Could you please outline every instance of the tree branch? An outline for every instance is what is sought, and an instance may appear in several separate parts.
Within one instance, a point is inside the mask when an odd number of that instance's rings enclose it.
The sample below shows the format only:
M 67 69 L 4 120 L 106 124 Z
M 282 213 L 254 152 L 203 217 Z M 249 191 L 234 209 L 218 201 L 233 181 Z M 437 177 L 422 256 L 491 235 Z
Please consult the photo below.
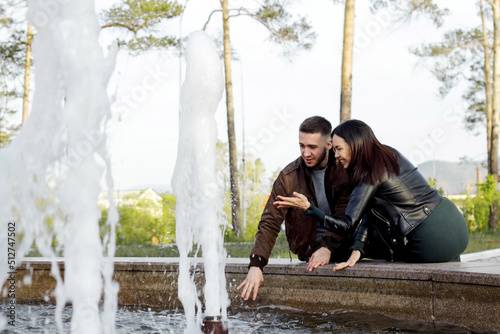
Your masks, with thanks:
M 247 14 L 240 13 L 231 15 L 227 16 L 230 18 L 234 17 L 243 16 L 248 16 L 252 17 L 252 16 L 248 14 Z
M 124 28 L 131 31 L 135 34 L 136 34 L 138 29 L 132 26 L 130 26 L 120 23 L 109 23 L 111 24 L 107 24 L 100 27 L 103 29 L 113 27 L 119 27 Z
M 265 21 L 263 20 L 258 16 L 250 12 L 245 8 L 242 7 L 238 9 L 238 14 L 236 15 L 237 14 L 232 15 L 233 17 L 245 15 L 250 17 L 254 19 L 260 23 L 270 31 L 272 35 L 276 37 L 281 40 L 282 39 L 280 34 L 270 25 Z
M 483 46 L 483 44 L 479 42 L 475 43 L 466 45 L 460 45 L 459 44 L 458 49 L 462 49 L 463 50 L 473 48 L 479 46 Z M 456 49 L 457 49 L 457 47 L 453 47 L 449 48 L 446 48 L 442 50 L 446 52 L 444 53 L 448 53 Z
M 206 28 L 211 19 L 212 15 L 217 12 L 222 12 L 222 10 L 213 10 L 210 14 L 205 24 L 204 25 L 202 30 L 205 31 Z

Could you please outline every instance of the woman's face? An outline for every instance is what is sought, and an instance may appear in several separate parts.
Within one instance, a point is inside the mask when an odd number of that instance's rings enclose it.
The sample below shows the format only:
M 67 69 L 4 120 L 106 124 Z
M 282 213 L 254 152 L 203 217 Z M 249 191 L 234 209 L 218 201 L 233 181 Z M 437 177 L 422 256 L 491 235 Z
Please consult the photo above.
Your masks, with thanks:
M 341 137 L 335 134 L 332 139 L 333 144 L 333 148 L 335 155 L 336 160 L 345 168 L 348 168 L 351 162 L 351 152 L 352 154 L 350 147 L 345 140 Z

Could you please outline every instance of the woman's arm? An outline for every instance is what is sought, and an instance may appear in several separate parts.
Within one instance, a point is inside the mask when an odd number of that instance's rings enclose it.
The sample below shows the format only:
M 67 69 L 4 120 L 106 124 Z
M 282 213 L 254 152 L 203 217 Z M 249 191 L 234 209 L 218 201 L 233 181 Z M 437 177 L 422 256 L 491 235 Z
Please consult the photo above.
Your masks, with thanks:
M 326 215 L 322 223 L 322 227 L 332 232 L 340 234 L 348 234 L 353 233 L 363 216 L 365 211 L 377 190 L 378 186 L 365 183 L 358 184 L 360 185 L 355 186 L 351 194 L 345 213 L 345 217 L 334 217 Z
M 371 185 L 366 183 L 362 183 L 354 187 L 349 200 L 344 217 L 329 216 L 324 214 L 321 210 L 317 208 L 302 194 L 294 192 L 292 197 L 277 196 L 276 200 L 273 204 L 279 208 L 288 208 L 292 207 L 304 210 L 306 215 L 312 216 L 320 221 L 320 226 L 332 232 L 342 235 L 352 234 L 362 218 L 366 208 L 372 199 L 379 185 Z

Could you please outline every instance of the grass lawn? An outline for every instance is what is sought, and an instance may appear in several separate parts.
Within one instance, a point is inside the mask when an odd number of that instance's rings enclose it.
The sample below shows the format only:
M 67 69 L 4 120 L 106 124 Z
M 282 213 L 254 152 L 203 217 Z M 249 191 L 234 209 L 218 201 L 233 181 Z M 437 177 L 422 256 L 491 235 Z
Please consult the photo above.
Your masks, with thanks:
M 495 233 L 481 234 L 474 234 L 470 235 L 469 245 L 464 253 L 471 253 L 483 251 L 487 250 L 492 249 L 500 248 L 500 230 Z
M 158 246 L 150 245 L 128 245 L 126 246 L 118 246 L 115 253 L 115 257 L 179 257 L 179 252 L 175 245 Z M 472 253 L 491 249 L 500 248 L 500 231 L 495 233 L 485 234 L 474 234 L 470 235 L 470 239 L 468 247 L 464 253 Z M 225 243 L 225 249 L 229 258 L 248 258 L 253 246 L 253 242 L 242 242 L 240 243 Z M 288 243 L 285 236 L 281 232 L 272 251 L 271 258 L 288 258 L 297 259 L 296 255 L 289 252 Z M 26 256 L 33 257 L 41 256 L 37 250 L 33 250 Z M 190 256 L 194 255 L 193 251 Z M 201 257 L 202 254 L 197 255 Z

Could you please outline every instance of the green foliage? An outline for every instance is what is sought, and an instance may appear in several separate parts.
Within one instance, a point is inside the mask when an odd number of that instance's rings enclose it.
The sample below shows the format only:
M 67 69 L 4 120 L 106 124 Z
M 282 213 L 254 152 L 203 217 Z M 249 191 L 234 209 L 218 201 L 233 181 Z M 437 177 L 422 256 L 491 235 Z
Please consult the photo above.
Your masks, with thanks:
M 428 181 L 430 186 L 435 189 L 442 195 L 444 194 L 444 190 L 441 188 L 437 188 L 437 180 L 434 178 L 430 178 L 426 180 Z
M 269 183 L 265 176 L 265 166 L 261 160 L 252 156 L 247 155 L 244 162 L 238 167 L 239 176 L 240 193 L 242 197 L 242 205 L 244 216 L 244 220 L 246 224 L 242 232 L 241 240 L 237 238 L 231 229 L 224 230 L 224 239 L 226 242 L 239 241 L 253 241 L 261 215 L 269 193 Z M 231 210 L 229 181 L 228 154 L 227 143 L 217 142 L 217 158 L 218 178 L 224 186 L 223 190 L 225 195 L 223 210 L 231 225 Z
M 17 112 L 17 109 L 11 105 L 18 100 L 23 94 L 22 77 L 24 73 L 27 34 L 26 30 L 27 24 L 24 19 L 23 13 L 26 6 L 25 2 L 7 0 L 5 3 L 0 4 L 0 36 L 2 36 L 2 43 L 0 43 L 0 147 L 4 146 L 11 141 L 20 128 L 20 119 L 17 121 L 12 118 Z
M 124 207 L 119 209 L 120 215 L 120 224 L 117 230 L 117 245 L 132 244 L 153 244 L 153 237 L 161 237 L 157 240 L 163 239 L 162 229 L 159 218 L 154 216 L 144 208 Z M 145 203 L 140 203 L 144 206 Z
M 167 20 L 179 16 L 184 11 L 183 7 L 174 1 L 152 0 L 122 0 L 121 2 L 114 5 L 111 8 L 100 13 L 103 28 L 119 28 L 130 33 L 124 38 L 118 38 L 118 44 L 126 48 L 133 54 L 137 54 L 141 51 L 157 48 L 179 47 L 179 39 L 173 36 L 169 36 L 164 30 L 163 23 Z
M 227 256 L 233 258 L 248 258 L 254 245 L 253 239 L 252 241 L 240 242 L 226 242 L 224 246 L 227 252 Z M 289 247 L 286 237 L 283 233 L 279 233 L 272 251 L 269 258 L 286 258 L 297 259 L 297 255 L 291 253 Z
M 162 197 L 163 211 L 163 215 L 162 220 L 165 225 L 166 233 L 163 244 L 172 244 L 175 240 L 175 231 L 176 225 L 175 214 L 176 200 L 174 195 L 170 193 L 165 193 L 160 195 Z
M 499 193 L 497 189 L 497 184 L 493 176 L 494 175 L 488 175 L 486 181 L 483 183 L 478 183 L 478 195 L 484 198 L 487 202 L 490 207 L 493 205 L 494 200 L 498 199 Z
M 260 159 L 256 159 L 253 161 L 246 161 L 246 165 L 243 170 L 245 173 L 245 178 L 241 180 L 241 185 L 245 181 L 246 199 L 246 203 L 244 203 L 246 210 L 246 225 L 242 237 L 243 240 L 253 241 L 256 233 L 262 212 L 269 196 L 267 187 L 265 187 L 264 181 L 265 167 Z
M 255 12 L 250 15 L 265 26 L 270 31 L 270 40 L 282 45 L 288 45 L 294 48 L 303 49 L 307 50 L 312 48 L 316 38 L 316 34 L 312 31 L 312 27 L 307 21 L 305 17 L 300 17 L 294 20 L 291 14 L 286 9 L 282 1 L 269 0 L 265 0 L 260 8 Z
M 115 257 L 179 257 L 179 252 L 175 244 L 163 245 L 146 245 L 140 244 L 138 245 L 120 245 L 116 247 Z
M 140 195 L 130 195 L 124 198 L 121 205 L 118 206 L 119 218 L 119 223 L 116 230 L 117 236 L 117 246 L 134 245 L 165 245 L 175 243 L 175 198 L 173 194 L 166 193 L 161 195 L 161 201 L 157 201 Z M 107 217 L 107 211 L 103 210 L 102 216 L 100 222 L 101 237 L 103 237 L 107 229 L 105 225 Z
M 251 156 L 245 162 L 245 164 L 239 168 L 239 184 L 241 185 L 242 203 L 243 208 L 245 225 L 240 239 L 237 240 L 232 230 L 225 231 L 225 241 L 253 241 L 254 239 L 263 209 L 267 201 L 268 195 L 268 188 L 264 178 L 265 168 L 261 160 L 259 159 L 252 160 Z M 229 193 L 225 198 L 229 200 Z
M 432 0 L 372 0 L 372 10 L 376 11 L 382 8 L 390 7 L 399 14 L 398 20 L 407 21 L 413 17 L 424 16 L 432 20 L 432 22 L 439 28 L 443 23 L 443 17 L 449 14 L 449 10 L 445 8 L 441 8 Z
M 455 201 L 456 204 L 462 211 L 469 227 L 470 233 L 485 233 L 489 231 L 488 223 L 490 210 L 493 204 L 494 200 L 498 198 L 499 194 L 496 188 L 496 183 L 494 180 L 492 175 L 488 175 L 486 182 L 477 184 L 478 190 L 477 196 L 473 197 L 469 197 L 464 200 Z
M 484 233 L 478 234 L 478 233 L 470 235 L 469 242 L 468 246 L 464 253 L 471 253 L 485 251 L 487 250 L 500 248 L 500 231 L 493 233 L 487 232 L 489 233 Z

